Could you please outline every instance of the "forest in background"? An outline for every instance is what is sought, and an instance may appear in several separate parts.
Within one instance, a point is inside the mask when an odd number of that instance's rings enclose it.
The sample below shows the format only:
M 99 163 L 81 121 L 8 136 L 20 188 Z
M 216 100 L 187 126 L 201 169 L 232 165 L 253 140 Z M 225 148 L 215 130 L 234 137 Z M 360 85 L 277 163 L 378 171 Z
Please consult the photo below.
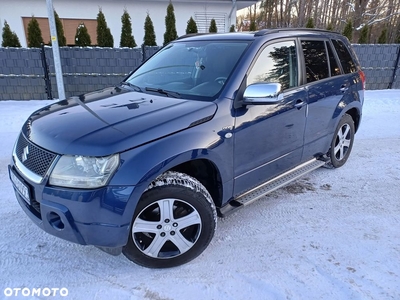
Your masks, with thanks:
M 256 30 L 271 28 L 294 27 L 309 27 L 322 29 L 326 29 L 344 33 L 347 24 L 347 30 L 351 27 L 351 35 L 346 34 L 353 43 L 400 43 L 400 0 L 349 0 L 345 1 L 335 0 L 326 0 L 322 1 L 314 0 L 263 0 L 246 9 L 244 14 L 238 16 L 237 21 L 237 27 L 239 31 Z

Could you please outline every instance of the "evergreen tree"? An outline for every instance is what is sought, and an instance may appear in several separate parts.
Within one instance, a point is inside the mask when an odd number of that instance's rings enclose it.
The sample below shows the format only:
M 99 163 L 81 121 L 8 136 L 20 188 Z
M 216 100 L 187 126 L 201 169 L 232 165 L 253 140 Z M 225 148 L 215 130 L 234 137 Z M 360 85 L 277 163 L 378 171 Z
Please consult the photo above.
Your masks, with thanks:
M 21 47 L 21 45 L 18 37 L 15 32 L 12 32 L 10 27 L 8 23 L 5 20 L 2 35 L 2 47 Z
M 352 21 L 350 20 L 348 20 L 346 24 L 342 34 L 348 38 L 351 43 L 352 40 L 352 36 L 353 28 Z
M 256 31 L 257 29 L 256 23 L 254 20 L 250 22 L 249 32 L 250 31 Z
M 217 33 L 217 27 L 215 19 L 211 19 L 209 30 L 209 33 Z
M 235 25 L 232 24 L 230 27 L 229 33 L 230 32 L 235 32 Z
M 154 29 L 153 23 L 148 13 L 145 20 L 144 28 L 145 32 L 145 33 L 143 41 L 145 46 L 157 46 L 156 41 L 156 37 Z
M 59 47 L 60 46 L 66 46 L 66 38 L 64 34 L 64 31 L 62 23 L 56 11 L 54 10 L 55 21 L 56 25 L 57 37 Z
M 178 38 L 176 28 L 176 23 L 174 11 L 174 8 L 171 1 L 170 2 L 167 8 L 167 14 L 165 18 L 165 21 L 166 31 L 164 34 L 164 45 L 168 44 L 169 42 L 174 40 Z
M 86 27 L 84 24 L 84 22 L 77 27 L 75 38 L 75 45 L 78 46 L 83 47 L 90 46 L 91 44 L 91 39 Z
M 313 18 L 309 18 L 307 22 L 305 27 L 308 28 L 315 28 L 315 27 L 314 23 Z
M 113 37 L 111 33 L 110 29 L 107 25 L 107 23 L 104 15 L 100 8 L 97 17 L 97 31 L 96 29 L 97 35 L 97 45 L 100 47 L 113 47 L 114 43 Z
M 134 38 L 132 34 L 132 29 L 131 18 L 129 14 L 126 9 L 125 9 L 123 14 L 121 18 L 122 26 L 120 42 L 120 47 L 127 47 L 132 48 L 137 46 L 137 45 Z
M 193 18 L 191 16 L 187 23 L 186 34 L 198 33 L 198 30 L 197 25 Z
M 387 42 L 387 27 L 385 27 L 382 31 L 378 39 L 378 44 L 386 44 Z
M 38 22 L 37 19 L 32 16 L 32 19 L 29 21 L 27 29 L 27 33 L 28 47 L 34 47 L 39 48 L 43 42 L 42 33 Z
M 368 43 L 368 39 L 369 29 L 368 25 L 364 25 L 361 30 L 360 33 L 360 35 L 358 41 L 359 44 L 366 44 Z
M 334 31 L 334 27 L 333 27 L 332 23 L 329 23 L 326 29 L 326 30 L 333 31 Z

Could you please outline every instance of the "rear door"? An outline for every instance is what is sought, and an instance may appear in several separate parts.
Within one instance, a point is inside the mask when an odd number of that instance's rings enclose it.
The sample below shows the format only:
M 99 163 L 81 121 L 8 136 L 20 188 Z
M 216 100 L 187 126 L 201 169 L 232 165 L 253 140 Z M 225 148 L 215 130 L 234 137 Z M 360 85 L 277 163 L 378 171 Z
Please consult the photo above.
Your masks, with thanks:
M 318 154 L 325 154 L 329 149 L 337 115 L 337 108 L 339 104 L 348 93 L 351 84 L 350 77 L 346 76 L 339 63 L 329 39 L 303 39 L 301 41 L 301 46 L 303 53 L 305 69 L 304 84 L 306 85 L 308 93 L 308 106 L 307 121 L 304 138 L 304 149 L 302 161 L 306 161 L 314 156 Z

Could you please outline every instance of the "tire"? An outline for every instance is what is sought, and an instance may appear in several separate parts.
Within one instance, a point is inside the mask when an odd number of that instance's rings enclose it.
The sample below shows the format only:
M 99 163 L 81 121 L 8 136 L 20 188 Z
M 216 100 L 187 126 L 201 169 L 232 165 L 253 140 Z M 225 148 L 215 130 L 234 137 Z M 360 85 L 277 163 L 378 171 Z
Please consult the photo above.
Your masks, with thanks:
M 351 152 L 353 146 L 355 130 L 354 122 L 350 115 L 344 114 L 339 123 L 335 131 L 331 145 L 328 155 L 330 158 L 330 164 L 335 168 L 339 168 L 345 164 Z
M 201 183 L 192 177 L 182 173 L 168 171 L 153 181 L 142 196 L 137 206 L 132 220 L 128 243 L 123 249 L 124 255 L 133 262 L 139 265 L 150 268 L 166 268 L 178 266 L 190 261 L 200 255 L 206 248 L 210 242 L 216 229 L 217 215 L 215 206 L 209 193 Z

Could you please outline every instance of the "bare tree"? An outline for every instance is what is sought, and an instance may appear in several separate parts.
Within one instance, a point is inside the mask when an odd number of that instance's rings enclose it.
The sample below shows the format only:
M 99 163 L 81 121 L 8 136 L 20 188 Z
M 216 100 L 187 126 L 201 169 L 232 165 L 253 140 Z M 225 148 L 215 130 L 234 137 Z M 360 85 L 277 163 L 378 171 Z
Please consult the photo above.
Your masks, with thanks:
M 400 26 L 400 0 L 326 0 L 322 1 L 316 0 L 261 0 L 257 6 L 253 5 L 249 10 L 248 19 L 257 21 L 257 28 L 290 27 L 304 27 L 307 20 L 313 18 L 316 28 L 327 28 L 328 26 L 335 31 L 342 32 L 348 20 L 352 20 L 354 32 L 353 42 L 357 40 L 359 36 L 359 32 L 363 26 L 367 25 L 370 29 L 369 37 L 371 41 L 375 40 L 374 36 L 378 35 L 382 32 L 383 28 L 387 28 L 388 32 L 388 40 L 393 42 L 397 35 L 397 30 Z

